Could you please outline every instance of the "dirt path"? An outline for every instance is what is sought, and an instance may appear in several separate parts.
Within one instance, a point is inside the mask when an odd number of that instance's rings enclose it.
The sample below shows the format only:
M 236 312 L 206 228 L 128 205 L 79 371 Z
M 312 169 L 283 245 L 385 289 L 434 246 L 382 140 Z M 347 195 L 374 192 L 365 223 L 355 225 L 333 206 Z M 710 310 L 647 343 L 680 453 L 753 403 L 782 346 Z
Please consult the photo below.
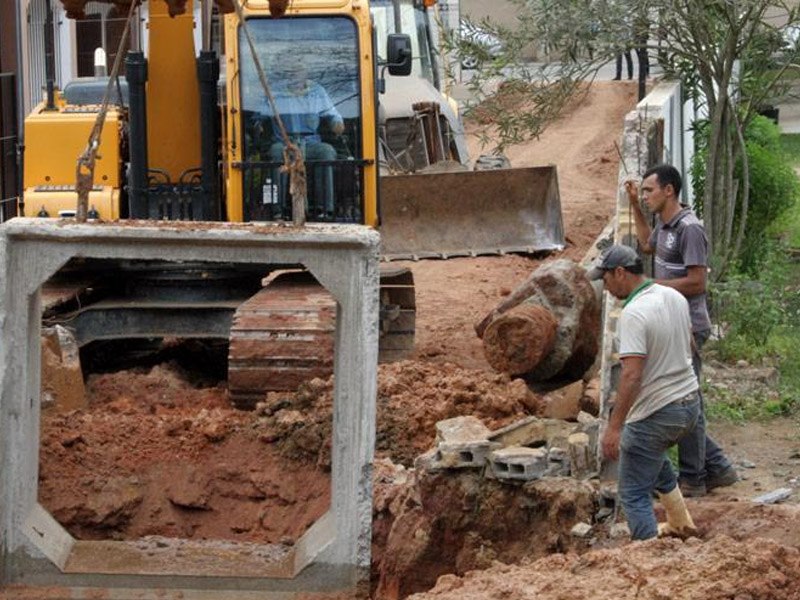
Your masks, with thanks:
M 557 167 L 567 247 L 561 255 L 579 261 L 606 225 L 613 214 L 619 163 L 614 144 L 618 140 L 624 115 L 636 105 L 636 90 L 632 83 L 599 82 L 594 84 L 585 99 L 549 128 L 539 140 L 512 149 L 507 153 L 514 166 L 532 166 L 554 163 Z M 506 256 L 405 263 L 413 270 L 417 292 L 417 333 L 415 357 L 421 360 L 454 363 L 467 368 L 489 369 L 472 326 L 540 264 L 539 260 L 518 256 Z M 472 155 L 481 150 L 473 140 Z

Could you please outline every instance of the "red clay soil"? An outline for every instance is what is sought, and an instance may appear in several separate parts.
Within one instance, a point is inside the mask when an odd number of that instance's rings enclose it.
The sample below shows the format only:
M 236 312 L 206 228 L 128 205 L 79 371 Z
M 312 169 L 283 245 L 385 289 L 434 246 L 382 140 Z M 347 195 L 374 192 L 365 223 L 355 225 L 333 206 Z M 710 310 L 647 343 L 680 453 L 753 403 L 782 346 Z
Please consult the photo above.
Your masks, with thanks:
M 434 590 L 409 597 L 414 600 L 526 600 L 534 598 L 538 600 L 664 600 L 669 599 L 692 600 L 800 600 L 800 551 L 760 539 L 739 542 L 725 536 L 718 536 L 706 542 L 693 538 L 685 542 L 675 539 L 654 540 L 631 544 L 619 549 L 594 551 L 582 555 L 570 554 L 557 554 L 528 564 L 510 565 L 497 564 L 486 570 L 469 572 L 463 577 L 448 575 L 441 577 Z
M 271 394 L 255 413 L 233 410 L 223 387 L 193 388 L 186 373 L 173 363 L 146 370 L 91 376 L 88 383 L 89 409 L 61 415 L 48 411 L 43 416 L 39 501 L 74 535 L 81 539 L 131 539 L 149 535 L 268 542 L 294 540 L 329 507 L 332 381 L 313 380 L 296 394 Z M 409 466 L 415 457 L 432 446 L 436 421 L 462 415 L 475 415 L 493 429 L 539 410 L 539 398 L 520 380 L 450 366 L 403 362 L 380 367 L 378 398 L 377 453 Z
M 61 415 L 45 412 L 42 422 L 39 501 L 78 539 L 132 539 L 149 535 L 189 538 L 268 542 L 278 542 L 296 538 L 327 509 L 329 502 L 329 475 L 305 461 L 295 462 L 281 455 L 273 445 L 263 442 L 259 430 L 253 427 L 254 415 L 232 409 L 224 387 L 193 389 L 176 365 L 161 365 L 147 372 L 128 371 L 90 377 L 88 384 L 89 409 Z

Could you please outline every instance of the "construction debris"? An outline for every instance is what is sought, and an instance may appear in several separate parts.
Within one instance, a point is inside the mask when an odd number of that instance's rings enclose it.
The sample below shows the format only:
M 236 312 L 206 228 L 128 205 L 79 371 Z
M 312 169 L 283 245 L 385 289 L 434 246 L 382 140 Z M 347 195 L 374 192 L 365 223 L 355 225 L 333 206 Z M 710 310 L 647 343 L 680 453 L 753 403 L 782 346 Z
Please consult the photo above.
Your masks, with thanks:
M 437 434 L 435 447 L 417 458 L 415 464 L 416 469 L 433 472 L 449 469 L 483 469 L 486 477 L 509 481 L 529 481 L 546 477 L 572 476 L 579 479 L 584 479 L 596 474 L 599 468 L 597 458 L 598 420 L 582 412 L 582 422 L 577 424 L 559 420 L 528 417 L 492 432 L 478 419 L 472 416 L 458 417 L 436 423 Z

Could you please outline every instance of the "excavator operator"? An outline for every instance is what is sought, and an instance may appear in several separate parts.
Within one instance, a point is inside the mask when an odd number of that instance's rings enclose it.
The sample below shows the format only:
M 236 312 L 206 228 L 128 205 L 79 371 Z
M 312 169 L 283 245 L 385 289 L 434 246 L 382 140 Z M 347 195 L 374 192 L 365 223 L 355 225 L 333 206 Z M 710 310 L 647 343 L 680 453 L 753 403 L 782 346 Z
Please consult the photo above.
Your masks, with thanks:
M 300 149 L 306 161 L 323 161 L 317 165 L 307 163 L 307 169 L 313 181 L 314 198 L 309 198 L 312 217 L 332 218 L 334 213 L 334 197 L 333 168 L 327 161 L 334 161 L 338 157 L 333 145 L 322 141 L 319 127 L 324 123 L 335 136 L 344 133 L 344 121 L 327 92 L 321 85 L 309 79 L 307 67 L 302 59 L 294 58 L 285 66 L 285 78 L 275 87 L 274 96 L 277 110 L 291 139 Z M 284 143 L 274 135 L 268 153 L 270 162 L 283 162 Z M 288 190 L 288 176 L 282 172 L 278 177 L 281 205 L 286 206 L 285 198 Z

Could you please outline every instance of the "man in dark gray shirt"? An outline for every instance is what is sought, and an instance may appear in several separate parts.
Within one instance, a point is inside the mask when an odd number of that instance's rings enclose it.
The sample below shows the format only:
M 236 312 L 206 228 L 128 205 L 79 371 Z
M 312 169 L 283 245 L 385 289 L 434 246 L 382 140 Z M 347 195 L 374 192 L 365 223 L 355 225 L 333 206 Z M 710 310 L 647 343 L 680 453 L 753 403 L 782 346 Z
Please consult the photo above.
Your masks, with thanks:
M 683 294 L 689 302 L 694 342 L 692 361 L 695 372 L 699 380 L 702 365 L 700 350 L 710 335 L 711 324 L 706 301 L 706 281 L 708 258 L 708 240 L 703 226 L 691 209 L 680 204 L 679 197 L 683 182 L 676 168 L 669 165 L 657 165 L 643 174 L 641 186 L 642 196 L 649 209 L 658 216 L 656 227 L 651 229 L 639 204 L 637 185 L 632 181 L 626 182 L 625 187 L 635 220 L 637 237 L 643 253 L 655 254 L 655 278 L 658 283 L 674 288 Z M 704 416 L 702 411 L 694 435 L 685 436 L 678 445 L 681 488 L 686 496 L 703 496 L 709 490 L 730 485 L 738 480 L 737 473 L 718 445 L 706 434 Z

